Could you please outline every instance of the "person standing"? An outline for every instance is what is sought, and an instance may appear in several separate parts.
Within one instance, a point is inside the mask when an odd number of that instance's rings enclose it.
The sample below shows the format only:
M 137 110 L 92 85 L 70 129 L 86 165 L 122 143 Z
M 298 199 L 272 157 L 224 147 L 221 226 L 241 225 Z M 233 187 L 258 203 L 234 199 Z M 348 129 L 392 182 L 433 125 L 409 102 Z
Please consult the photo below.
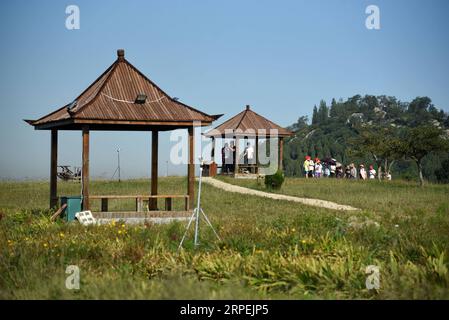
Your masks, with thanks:
M 306 156 L 303 165 L 305 176 L 307 179 L 309 175 L 309 168 L 310 158 L 311 160 L 310 156 Z
M 309 161 L 308 176 L 312 178 L 314 177 L 314 173 L 315 165 L 314 161 L 311 158 Z
M 350 168 L 350 178 L 353 179 L 357 179 L 357 171 L 356 167 L 354 163 L 351 163 Z
M 246 147 L 244 151 L 244 164 L 246 165 L 251 164 L 253 163 L 254 151 L 254 150 L 250 143 L 248 142 Z
M 315 177 L 317 178 L 321 178 L 323 169 L 322 165 L 320 160 L 319 159 L 316 161 L 315 168 Z
M 328 178 L 328 176 L 329 178 L 331 174 L 330 170 L 330 166 L 329 163 L 325 163 L 324 168 L 324 176 Z
M 227 168 L 226 167 L 226 149 L 228 145 L 226 142 L 225 144 L 221 149 L 222 168 L 222 173 L 225 173 Z
M 369 179 L 375 179 L 376 174 L 376 170 L 374 169 L 373 165 L 370 165 L 369 170 L 370 168 L 369 173 Z
M 232 172 L 237 173 L 235 172 L 236 164 L 236 147 L 234 141 L 231 141 L 231 147 L 230 145 L 231 153 L 231 164 Z
M 225 162 L 225 172 L 229 174 L 232 168 L 232 156 L 233 158 L 232 149 L 227 142 L 226 144 L 225 142 L 224 152 L 225 154 L 225 159 L 224 164 Z
M 359 174 L 360 178 L 360 179 L 365 180 L 367 179 L 367 173 L 365 168 L 363 164 L 360 164 Z

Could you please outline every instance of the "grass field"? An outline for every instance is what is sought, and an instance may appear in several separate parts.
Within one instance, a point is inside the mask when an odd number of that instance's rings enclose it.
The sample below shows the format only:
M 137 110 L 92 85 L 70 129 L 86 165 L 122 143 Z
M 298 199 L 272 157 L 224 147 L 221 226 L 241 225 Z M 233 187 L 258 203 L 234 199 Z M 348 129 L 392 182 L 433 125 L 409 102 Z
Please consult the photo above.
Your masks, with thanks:
M 222 238 L 221 242 L 215 241 L 210 230 L 203 227 L 201 234 L 203 242 L 198 250 L 194 250 L 191 236 L 182 252 L 176 250 L 186 224 L 128 226 L 120 223 L 85 228 L 75 223 L 49 222 L 48 197 L 48 182 L 0 182 L 0 298 L 5 299 L 89 299 L 281 299 L 445 299 L 449 298 L 448 256 L 449 252 L 449 185 L 431 185 L 421 188 L 412 183 L 393 181 L 389 183 L 328 180 L 287 179 L 280 193 L 329 200 L 358 207 L 359 212 L 342 212 L 306 206 L 300 204 L 228 193 L 204 184 L 203 207 Z M 134 194 L 147 193 L 150 183 L 141 179 L 121 182 L 96 181 L 91 183 L 91 194 Z M 185 193 L 186 178 L 160 178 L 160 193 Z M 80 267 L 81 290 L 68 290 L 65 286 L 67 265 L 76 265 Z M 380 267 L 380 289 L 368 290 L 365 283 L 367 276 L 365 269 L 369 264 Z M 59 183 L 59 195 L 79 194 L 80 185 L 73 183 Z M 225 181 L 257 189 L 264 189 L 254 181 L 224 179 Z M 126 210 L 132 203 L 114 203 L 113 208 Z

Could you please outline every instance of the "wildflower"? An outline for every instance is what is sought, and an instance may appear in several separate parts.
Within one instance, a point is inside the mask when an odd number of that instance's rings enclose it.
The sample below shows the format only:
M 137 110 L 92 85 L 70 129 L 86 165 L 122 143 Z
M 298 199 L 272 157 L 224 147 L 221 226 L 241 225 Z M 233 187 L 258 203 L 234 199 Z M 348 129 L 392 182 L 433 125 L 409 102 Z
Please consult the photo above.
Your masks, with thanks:
M 125 228 L 125 224 L 122 224 L 121 227 L 124 228 Z
M 118 234 L 121 234 L 122 232 L 122 230 L 118 230 Z
M 294 232 L 297 230 L 294 228 L 292 228 L 291 231 Z
M 49 244 L 45 243 L 42 245 L 46 248 L 49 246 L 47 245 Z
M 60 232 L 59 235 L 61 238 L 64 238 L 65 234 L 64 236 L 64 233 Z
M 306 244 L 308 242 L 306 240 L 302 240 L 301 242 L 302 244 Z

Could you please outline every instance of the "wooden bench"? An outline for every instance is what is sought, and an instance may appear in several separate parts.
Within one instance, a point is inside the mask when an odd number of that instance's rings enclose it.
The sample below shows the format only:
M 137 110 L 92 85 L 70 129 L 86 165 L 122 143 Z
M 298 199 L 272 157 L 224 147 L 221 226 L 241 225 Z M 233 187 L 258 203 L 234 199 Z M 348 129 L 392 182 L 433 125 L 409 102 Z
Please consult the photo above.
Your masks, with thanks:
M 144 202 L 148 202 L 148 211 L 150 211 L 149 208 L 152 199 L 156 200 L 159 199 L 165 199 L 165 211 L 172 211 L 173 203 L 173 199 L 184 199 L 184 206 L 185 212 L 189 210 L 189 195 L 93 195 L 88 197 L 89 199 L 96 200 L 101 200 L 101 212 L 108 212 L 109 199 L 135 199 L 136 203 L 136 212 L 143 212 L 145 207 Z

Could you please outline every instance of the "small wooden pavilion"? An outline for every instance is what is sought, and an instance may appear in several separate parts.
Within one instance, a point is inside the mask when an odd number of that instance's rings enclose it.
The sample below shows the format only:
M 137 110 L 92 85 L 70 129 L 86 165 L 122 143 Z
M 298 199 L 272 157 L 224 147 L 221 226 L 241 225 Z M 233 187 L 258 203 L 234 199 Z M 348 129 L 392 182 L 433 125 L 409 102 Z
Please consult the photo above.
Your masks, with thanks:
M 282 160 L 283 158 L 283 148 L 284 138 L 293 135 L 294 133 L 278 125 L 253 111 L 248 104 L 244 110 L 215 128 L 204 134 L 206 136 L 212 139 L 211 159 L 215 159 L 216 140 L 217 138 L 226 139 L 233 139 L 235 142 L 235 154 L 240 155 L 239 145 L 240 139 L 255 139 L 255 155 L 256 157 L 254 165 L 243 165 L 237 155 L 234 167 L 234 176 L 239 176 L 239 170 L 246 166 L 247 167 L 254 167 L 256 175 L 259 173 L 259 168 L 261 165 L 259 162 L 259 138 L 266 139 L 279 139 L 278 158 L 278 168 L 282 170 L 283 166 Z
M 172 198 L 158 195 L 158 132 L 179 129 L 188 129 L 189 156 L 188 157 L 186 209 L 190 209 L 193 204 L 194 194 L 194 126 L 210 126 L 213 121 L 220 117 L 207 114 L 180 102 L 172 98 L 130 63 L 125 58 L 125 53 L 123 49 L 118 49 L 116 61 L 72 102 L 52 112 L 37 120 L 24 120 L 38 130 L 51 130 L 50 203 L 50 207 L 54 207 L 58 204 L 57 180 L 58 131 L 67 130 L 77 130 L 82 131 L 82 208 L 87 211 L 90 207 L 89 199 L 102 199 L 102 211 L 107 211 L 107 196 L 89 196 L 89 136 L 91 131 L 150 131 L 152 136 L 151 157 L 151 181 L 150 196 L 143 195 L 149 202 L 150 211 L 157 209 L 157 198 L 164 198 L 170 202 Z M 171 211 L 171 203 L 168 203 L 169 208 Z

